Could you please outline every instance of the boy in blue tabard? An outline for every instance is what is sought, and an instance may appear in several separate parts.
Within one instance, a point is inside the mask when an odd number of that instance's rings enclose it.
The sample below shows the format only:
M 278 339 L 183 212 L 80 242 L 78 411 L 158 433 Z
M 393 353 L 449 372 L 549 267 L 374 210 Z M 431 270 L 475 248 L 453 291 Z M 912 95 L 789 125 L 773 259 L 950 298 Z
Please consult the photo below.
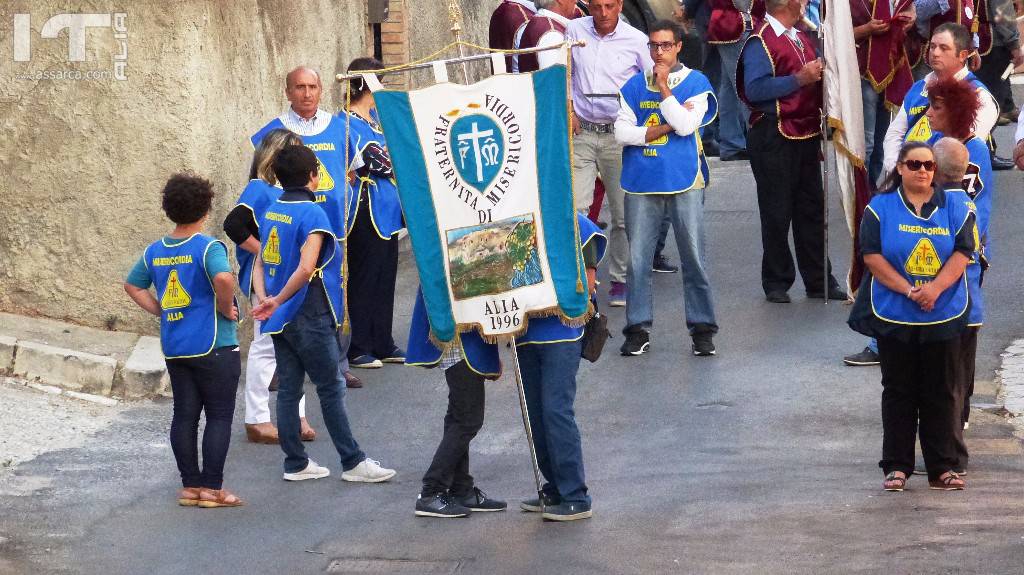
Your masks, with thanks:
M 547 481 L 543 488 L 544 500 L 531 499 L 520 503 L 521 510 L 543 513 L 544 520 L 567 521 L 587 518 L 593 515 L 584 475 L 581 440 L 573 409 L 583 329 L 564 326 L 557 317 L 530 318 L 527 332 L 516 340 L 519 362 L 540 470 Z M 482 426 L 484 415 L 484 380 L 500 378 L 502 370 L 497 345 L 485 343 L 474 330 L 460 334 L 461 347 L 456 345 L 444 353 L 429 340 L 430 327 L 424 298 L 418 293 L 410 329 L 407 362 L 412 365 L 443 368 L 449 389 L 448 407 L 445 418 L 443 438 L 423 479 L 423 486 L 415 507 L 416 516 L 451 518 L 468 516 L 471 512 L 503 511 L 506 502 L 491 499 L 475 486 L 469 471 L 468 449 L 471 441 Z M 589 293 L 593 294 L 597 267 L 604 255 L 607 241 L 595 224 L 581 214 L 577 216 L 584 262 L 587 272 Z
M 279 442 L 285 454 L 284 480 L 295 481 L 328 477 L 330 470 L 309 459 L 301 442 L 298 407 L 306 374 L 316 387 L 325 424 L 341 459 L 343 480 L 374 483 L 389 480 L 396 472 L 366 457 L 352 435 L 344 404 L 344 376 L 339 362 L 341 351 L 337 333 L 343 317 L 340 268 L 341 255 L 327 215 L 315 202 L 314 191 L 319 183 L 318 159 L 306 146 L 291 145 L 283 147 L 273 160 L 274 173 L 284 189 L 279 199 L 268 208 L 260 223 L 262 245 L 253 270 L 253 287 L 260 302 L 252 311 L 254 317 L 263 322 L 262 333 L 272 334 L 279 381 L 277 408 Z
M 161 318 L 161 344 L 173 393 L 174 404 L 170 435 L 171 446 L 180 472 L 183 488 L 178 495 L 178 503 L 183 506 L 224 507 L 242 505 L 242 500 L 223 488 L 223 470 L 228 450 L 240 369 L 240 357 L 236 333 L 237 309 L 234 303 L 235 282 L 223 243 L 202 233 L 214 195 L 209 181 L 192 175 L 178 174 L 169 179 L 162 192 L 162 206 L 167 216 L 176 226 L 171 233 L 148 246 L 127 277 L 124 287 L 129 296 L 144 310 Z M 200 470 L 197 445 L 198 424 L 203 411 L 207 415 L 202 445 L 204 467 Z M 156 296 L 148 289 L 155 285 Z
M 650 262 L 654 255 L 662 222 L 667 216 L 671 219 L 681 260 L 687 326 L 692 339 L 692 354 L 699 356 L 715 355 L 713 335 L 717 330 L 710 283 L 705 267 L 704 238 L 704 190 L 708 183 L 709 171 L 700 140 L 699 130 L 714 120 L 717 112 L 717 101 L 707 77 L 678 63 L 678 55 L 682 48 L 683 29 L 673 21 L 661 20 L 650 26 L 650 50 L 655 63 L 653 70 L 637 73 L 622 87 L 620 109 L 615 125 L 615 140 L 623 145 L 621 186 L 625 193 L 625 217 L 631 264 L 627 280 L 627 325 L 623 332 L 627 338 L 620 350 L 623 355 L 641 355 L 649 349 L 649 330 L 653 323 Z

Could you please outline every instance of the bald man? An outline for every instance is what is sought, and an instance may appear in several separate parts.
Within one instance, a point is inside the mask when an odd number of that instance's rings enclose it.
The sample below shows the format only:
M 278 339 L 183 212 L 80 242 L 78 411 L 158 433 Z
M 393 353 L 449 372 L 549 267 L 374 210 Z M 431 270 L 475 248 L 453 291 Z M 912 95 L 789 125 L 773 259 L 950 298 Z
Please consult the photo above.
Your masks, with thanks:
M 327 213 L 333 235 L 340 243 L 346 236 L 344 198 L 349 197 L 349 222 L 354 217 L 357 198 L 351 191 L 346 195 L 345 143 L 346 137 L 345 122 L 319 107 L 322 93 L 322 83 L 319 73 L 310 67 L 300 66 L 286 74 L 284 93 L 290 105 L 283 113 L 266 124 L 249 139 L 254 149 L 267 133 L 276 128 L 284 128 L 300 136 L 304 144 L 313 150 L 319 162 L 319 185 L 315 191 L 316 201 Z M 269 337 L 263 338 L 257 337 L 250 348 L 247 363 L 246 374 L 247 398 L 245 419 L 250 441 L 276 443 L 277 432 L 270 423 L 270 415 L 265 391 L 276 368 L 274 349 Z M 340 338 L 342 360 L 339 372 L 343 374 L 346 386 L 350 388 L 362 387 L 360 380 L 349 372 L 347 356 L 350 338 L 345 336 Z M 228 229 L 227 221 L 224 228 L 233 241 L 243 240 L 250 234 L 258 238 L 259 230 L 241 226 L 235 231 Z M 353 171 L 362 166 L 361 156 L 354 154 L 348 170 Z M 303 418 L 303 436 L 311 440 L 315 435 Z M 240 205 L 236 210 L 246 208 Z

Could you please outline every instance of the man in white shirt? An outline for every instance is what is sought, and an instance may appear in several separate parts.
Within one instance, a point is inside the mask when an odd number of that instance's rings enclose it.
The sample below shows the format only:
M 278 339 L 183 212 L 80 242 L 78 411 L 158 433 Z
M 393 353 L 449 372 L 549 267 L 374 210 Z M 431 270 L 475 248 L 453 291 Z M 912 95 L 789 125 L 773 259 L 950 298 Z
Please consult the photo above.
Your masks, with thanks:
M 651 24 L 649 46 L 655 63 L 651 72 L 639 72 L 622 87 L 618 116 L 614 124 L 616 141 L 623 146 L 621 186 L 625 193 L 625 213 L 631 265 L 628 277 L 625 341 L 620 350 L 623 355 L 641 355 L 647 351 L 653 319 L 650 265 L 665 217 L 671 218 L 681 261 L 687 327 L 693 340 L 692 351 L 697 356 L 715 355 L 712 337 L 718 330 L 713 307 L 710 284 L 704 263 L 704 191 L 710 175 L 701 145 L 699 130 L 715 118 L 718 106 L 711 84 L 705 76 L 680 64 L 677 59 L 682 46 L 683 29 L 674 22 L 662 20 Z
M 552 46 L 562 44 L 565 40 L 565 31 L 576 12 L 575 0 L 537 0 L 536 4 L 539 10 L 525 25 L 517 38 L 517 48 L 524 49 Z M 567 52 L 563 50 L 549 50 L 530 54 L 522 54 L 514 56 L 514 72 L 531 72 L 557 64 L 565 65 Z
M 900 148 L 907 139 L 922 138 L 925 142 L 930 136 L 930 129 L 920 121 L 927 106 L 926 86 L 935 80 L 953 77 L 959 80 L 968 80 L 980 83 L 968 69 L 967 62 L 972 49 L 970 32 L 959 24 L 947 23 L 936 27 L 927 48 L 928 63 L 933 71 L 914 84 L 908 92 L 902 106 L 887 130 L 883 145 L 883 176 L 891 172 L 895 166 Z M 979 93 L 981 104 L 975 125 L 974 135 L 984 140 L 988 138 L 998 118 L 999 112 L 995 99 L 986 88 Z M 923 103 L 919 106 L 915 101 L 923 97 Z M 914 135 L 911 130 L 920 130 L 922 134 Z M 908 107 L 911 113 L 908 117 Z
M 591 0 L 589 7 L 591 16 L 572 20 L 566 29 L 566 38 L 571 41 L 580 40 L 586 42 L 586 46 L 574 48 L 572 66 L 574 147 L 573 154 L 573 178 L 576 209 L 582 213 L 587 213 L 593 200 L 594 184 L 599 172 L 605 185 L 611 214 L 609 230 L 609 273 L 610 279 L 609 306 L 620 307 L 626 304 L 626 274 L 629 255 L 623 207 L 624 195 L 620 185 L 622 150 L 615 140 L 613 126 L 619 110 L 619 90 L 634 74 L 653 68 L 653 63 L 647 45 L 647 36 L 619 18 L 622 8 L 622 0 Z

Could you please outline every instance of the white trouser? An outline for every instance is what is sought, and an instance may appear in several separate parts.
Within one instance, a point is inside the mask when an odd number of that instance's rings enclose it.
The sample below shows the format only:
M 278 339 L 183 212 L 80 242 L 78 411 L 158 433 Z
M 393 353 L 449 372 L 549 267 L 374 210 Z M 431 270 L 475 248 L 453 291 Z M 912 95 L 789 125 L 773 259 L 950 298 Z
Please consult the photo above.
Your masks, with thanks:
M 266 423 L 271 421 L 269 406 L 269 386 L 276 369 L 276 361 L 272 337 L 260 333 L 261 322 L 254 319 L 254 338 L 249 349 L 246 366 L 245 401 L 245 424 L 252 424 Z M 299 402 L 299 417 L 305 417 L 305 396 Z

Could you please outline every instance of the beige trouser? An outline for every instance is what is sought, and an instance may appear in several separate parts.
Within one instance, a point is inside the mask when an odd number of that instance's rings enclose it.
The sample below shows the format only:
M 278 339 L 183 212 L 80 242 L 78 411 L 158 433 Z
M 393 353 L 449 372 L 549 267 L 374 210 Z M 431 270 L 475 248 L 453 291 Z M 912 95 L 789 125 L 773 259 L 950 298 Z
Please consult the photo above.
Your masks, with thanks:
M 600 133 L 583 130 L 573 138 L 573 181 L 576 211 L 587 214 L 594 197 L 594 183 L 599 173 L 604 183 L 611 216 L 608 229 L 609 243 L 608 250 L 609 274 L 611 281 L 625 283 L 629 256 L 629 251 L 625 228 L 624 205 L 624 193 L 620 186 L 620 181 L 622 166 L 622 148 L 615 140 L 613 133 Z

